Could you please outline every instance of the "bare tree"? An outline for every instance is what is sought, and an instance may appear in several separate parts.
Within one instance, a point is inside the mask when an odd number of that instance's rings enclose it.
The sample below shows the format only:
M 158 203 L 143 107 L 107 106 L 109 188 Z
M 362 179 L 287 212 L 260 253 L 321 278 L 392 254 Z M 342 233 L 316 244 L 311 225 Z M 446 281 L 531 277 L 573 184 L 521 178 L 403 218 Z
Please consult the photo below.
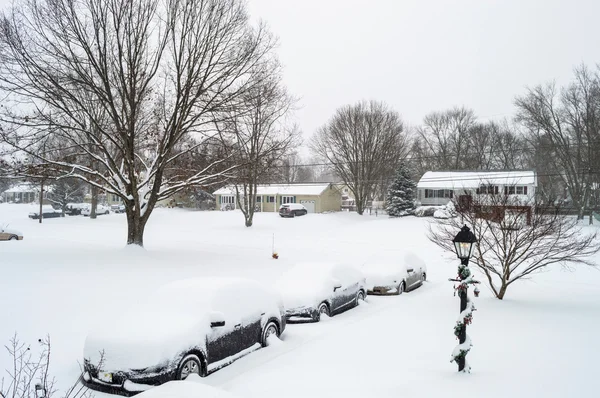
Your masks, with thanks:
M 20 341 L 15 335 L 5 347 L 8 354 L 11 360 L 12 367 L 6 370 L 7 377 L 0 378 L 0 398 L 28 398 L 35 397 L 39 395 L 49 398 L 57 395 L 56 381 L 50 374 L 51 344 L 49 336 L 38 340 L 39 350 L 35 350 L 29 345 Z M 70 388 L 61 395 L 62 398 L 87 398 L 91 396 L 88 390 L 78 379 Z M 41 390 L 41 393 L 35 390 Z
M 579 228 L 575 219 L 561 214 L 559 207 L 545 205 L 537 205 L 533 202 L 523 202 L 510 195 L 501 193 L 494 195 L 477 195 L 470 210 L 455 204 L 459 212 L 459 217 L 439 221 L 430 225 L 429 240 L 446 250 L 454 252 L 452 239 L 464 224 L 468 225 L 479 240 L 471 260 L 485 276 L 489 287 L 498 299 L 503 299 L 509 286 L 519 280 L 531 277 L 536 273 L 554 264 L 559 264 L 566 267 L 570 264 L 584 264 L 596 267 L 590 256 L 600 251 L 597 233 L 586 233 Z
M 575 80 L 567 87 L 559 91 L 554 83 L 538 86 L 528 90 L 526 94 L 516 98 L 515 103 L 518 109 L 517 119 L 537 142 L 546 142 L 550 147 L 550 154 L 560 167 L 560 175 L 579 213 L 579 217 L 583 218 L 584 212 L 592 193 L 592 188 L 598 181 L 598 167 L 600 160 L 600 75 L 598 71 L 590 71 L 587 67 L 583 66 L 575 70 Z
M 217 123 L 218 128 L 223 134 L 235 137 L 233 151 L 237 153 L 236 160 L 242 167 L 238 168 L 232 180 L 237 202 L 244 216 L 246 227 L 251 227 L 256 208 L 257 190 L 257 185 L 271 174 L 280 172 L 277 168 L 286 155 L 295 137 L 293 133 L 296 129 L 287 129 L 285 123 L 285 117 L 295 101 L 287 92 L 278 73 L 272 73 L 270 78 L 255 86 L 242 97 L 243 103 L 231 112 L 221 123 Z
M 393 174 L 399 162 L 405 158 L 408 149 L 408 145 L 401 118 L 397 112 L 391 110 L 382 102 L 371 101 L 350 105 L 340 108 L 328 123 L 320 128 L 312 139 L 311 148 L 318 156 L 328 161 L 339 176 L 353 193 L 358 214 L 362 215 L 367 204 L 372 198 L 379 183 L 388 180 L 389 176 Z
M 71 178 L 61 178 L 51 184 L 51 188 L 49 191 L 47 198 L 49 202 L 60 207 L 64 217 L 68 204 L 74 202 L 82 202 L 85 194 L 86 183 L 79 179 Z
M 209 184 L 227 177 L 233 166 L 224 170 L 216 167 L 230 159 L 222 158 L 190 175 L 164 175 L 169 165 L 192 148 L 183 149 L 178 144 L 188 136 L 200 143 L 217 135 L 212 129 L 211 115 L 235 106 L 252 87 L 269 76 L 260 65 L 273 48 L 274 40 L 262 24 L 251 27 L 245 2 L 241 0 L 168 0 L 164 3 L 158 0 L 22 0 L 0 22 L 0 88 L 8 94 L 1 111 L 2 132 L 0 138 L 12 147 L 61 168 L 65 175 L 84 180 L 93 186 L 120 197 L 125 205 L 128 225 L 127 243 L 142 245 L 145 226 L 157 201 L 171 196 L 191 185 Z M 72 161 L 55 161 L 44 155 L 30 153 L 29 144 L 49 134 L 56 136 L 72 153 Z

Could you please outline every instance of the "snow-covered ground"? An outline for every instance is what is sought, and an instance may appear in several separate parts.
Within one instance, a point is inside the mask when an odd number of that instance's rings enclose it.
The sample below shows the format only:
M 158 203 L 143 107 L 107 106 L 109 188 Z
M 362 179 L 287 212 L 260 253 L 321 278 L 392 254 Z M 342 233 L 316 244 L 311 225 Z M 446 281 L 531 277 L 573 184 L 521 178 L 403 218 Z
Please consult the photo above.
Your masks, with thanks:
M 427 282 L 415 291 L 401 296 L 371 297 L 357 308 L 318 324 L 288 325 L 281 342 L 251 354 L 201 381 L 241 397 L 283 396 L 287 397 L 376 396 L 445 397 L 596 397 L 600 388 L 596 362 L 600 356 L 600 271 L 585 267 L 569 273 L 558 267 L 512 286 L 503 302 L 494 299 L 486 288 L 475 301 L 474 323 L 468 327 L 474 345 L 468 357 L 473 369 L 471 375 L 459 374 L 449 360 L 456 341 L 452 331 L 460 305 L 447 278 L 455 276 L 457 260 L 426 240 L 427 219 L 410 217 L 399 219 L 342 213 L 283 219 L 273 213 L 256 214 L 255 227 L 244 228 L 242 215 L 235 212 L 193 212 L 180 209 L 157 209 L 148 224 L 144 249 L 124 248 L 126 229 L 124 214 L 112 214 L 93 220 L 79 216 L 45 220 L 42 225 L 26 217 L 30 210 L 27 205 L 0 204 L 0 221 L 24 233 L 24 242 L 0 242 L 0 343 L 7 342 L 16 331 L 21 339 L 33 343 L 48 333 L 53 341 L 52 370 L 62 388 L 77 376 L 86 334 L 106 318 L 143 299 L 147 293 L 172 280 L 202 276 L 246 276 L 270 285 L 296 262 L 340 261 L 358 264 L 400 261 L 408 248 L 426 261 L 428 269 Z M 273 233 L 279 260 L 270 259 Z M 9 359 L 5 352 L 0 353 L 0 368 L 7 368 Z

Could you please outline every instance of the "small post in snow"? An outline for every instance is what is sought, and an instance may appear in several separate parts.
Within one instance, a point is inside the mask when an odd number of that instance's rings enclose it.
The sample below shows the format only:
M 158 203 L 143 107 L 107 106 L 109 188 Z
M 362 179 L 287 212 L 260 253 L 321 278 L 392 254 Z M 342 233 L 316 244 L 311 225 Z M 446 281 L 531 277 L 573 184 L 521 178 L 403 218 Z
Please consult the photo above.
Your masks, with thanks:
M 272 258 L 274 259 L 278 259 L 278 254 L 279 253 L 275 252 L 274 239 L 274 234 L 273 232 L 272 241 Z

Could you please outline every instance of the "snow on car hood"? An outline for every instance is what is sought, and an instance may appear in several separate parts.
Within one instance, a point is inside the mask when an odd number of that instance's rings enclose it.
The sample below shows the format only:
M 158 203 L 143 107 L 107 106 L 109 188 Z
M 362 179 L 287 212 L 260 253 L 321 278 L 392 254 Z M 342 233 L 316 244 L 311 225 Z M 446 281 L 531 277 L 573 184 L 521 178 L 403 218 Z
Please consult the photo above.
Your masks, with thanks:
M 22 232 L 11 228 L 3 228 L 5 229 L 0 229 L 0 232 L 8 233 L 9 234 L 13 234 L 19 236 L 23 236 Z
M 332 295 L 334 283 L 331 273 L 333 265 L 329 264 L 315 264 L 311 263 L 296 265 L 283 275 L 276 283 L 276 287 L 280 291 L 286 310 L 294 309 L 303 307 L 316 306 L 322 301 Z
M 175 357 L 177 353 L 199 344 L 203 341 L 202 337 L 210 328 L 207 315 L 202 316 L 202 310 L 195 316 L 179 311 L 166 311 L 162 309 L 158 311 L 146 310 L 115 317 L 106 317 L 103 326 L 92 332 L 86 338 L 84 350 L 84 357 L 94 366 L 101 364 L 102 369 L 115 371 L 119 370 L 140 369 L 161 364 Z

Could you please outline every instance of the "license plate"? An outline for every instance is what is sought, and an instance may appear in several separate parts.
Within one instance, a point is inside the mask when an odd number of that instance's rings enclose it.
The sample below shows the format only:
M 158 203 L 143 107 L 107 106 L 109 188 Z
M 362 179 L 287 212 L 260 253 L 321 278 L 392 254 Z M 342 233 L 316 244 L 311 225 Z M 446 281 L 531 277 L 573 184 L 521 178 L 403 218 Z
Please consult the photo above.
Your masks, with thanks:
M 99 372 L 98 377 L 101 381 L 108 383 L 112 383 L 113 380 L 112 373 L 106 372 Z

